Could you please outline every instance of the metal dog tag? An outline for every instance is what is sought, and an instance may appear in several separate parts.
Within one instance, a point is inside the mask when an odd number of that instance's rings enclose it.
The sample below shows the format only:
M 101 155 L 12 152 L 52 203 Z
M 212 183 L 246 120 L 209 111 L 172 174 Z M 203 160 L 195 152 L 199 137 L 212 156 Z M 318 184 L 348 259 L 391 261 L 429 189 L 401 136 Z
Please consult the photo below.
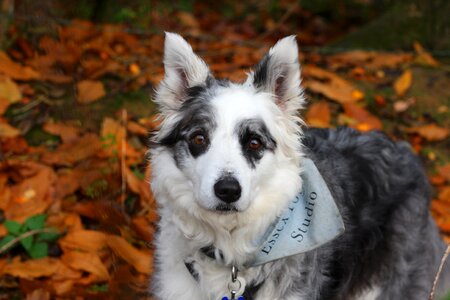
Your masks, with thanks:
M 293 200 L 274 226 L 263 236 L 260 250 L 257 253 L 255 258 L 248 266 L 255 266 L 269 262 L 277 259 L 294 255 L 312 250 L 334 239 L 345 231 L 344 223 L 334 200 L 324 180 L 312 160 L 304 158 L 303 163 L 304 169 L 302 175 L 303 183 L 302 192 Z

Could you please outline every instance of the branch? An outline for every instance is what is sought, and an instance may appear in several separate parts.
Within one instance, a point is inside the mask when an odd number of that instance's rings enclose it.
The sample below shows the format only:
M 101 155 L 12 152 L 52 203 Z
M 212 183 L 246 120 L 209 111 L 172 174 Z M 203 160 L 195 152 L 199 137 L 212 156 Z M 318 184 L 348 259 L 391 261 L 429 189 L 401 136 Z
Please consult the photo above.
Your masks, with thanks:
M 22 234 L 9 242 L 2 247 L 0 249 L 0 255 L 7 251 L 7 250 L 13 246 L 21 240 L 27 237 L 35 235 L 40 233 L 49 232 L 58 232 L 54 229 L 50 228 L 44 228 L 42 229 L 38 229 L 29 231 Z
M 434 280 L 433 285 L 429 298 L 429 300 L 433 300 L 434 298 L 435 290 L 440 276 L 443 268 L 443 266 L 450 252 L 450 244 L 449 244 L 446 249 L 440 263 L 439 268 L 436 275 Z

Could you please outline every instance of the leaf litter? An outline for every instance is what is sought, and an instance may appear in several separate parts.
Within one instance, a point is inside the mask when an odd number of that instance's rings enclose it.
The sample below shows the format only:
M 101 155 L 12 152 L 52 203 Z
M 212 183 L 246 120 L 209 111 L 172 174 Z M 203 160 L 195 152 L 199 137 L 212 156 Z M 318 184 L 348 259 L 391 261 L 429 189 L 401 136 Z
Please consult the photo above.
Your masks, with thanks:
M 47 257 L 33 259 L 28 252 L 19 247 L 6 251 L 0 261 L 0 276 L 13 277 L 13 287 L 20 289 L 27 299 L 52 299 L 56 296 L 69 298 L 90 299 L 103 295 L 141 299 L 148 299 L 147 284 L 153 269 L 153 248 L 151 244 L 158 219 L 155 201 L 149 187 L 150 168 L 146 160 L 148 133 L 159 126 L 158 114 L 140 115 L 119 109 L 103 117 L 96 127 L 86 127 L 81 118 L 68 120 L 57 115 L 48 116 L 59 105 L 65 105 L 64 97 L 69 97 L 76 109 L 92 108 L 107 102 L 117 94 L 133 92 L 155 86 L 163 78 L 162 57 L 163 35 L 155 34 L 143 37 L 129 33 L 121 25 L 96 25 L 87 21 L 74 20 L 71 24 L 60 26 L 56 35 L 41 35 L 36 46 L 22 38 L 17 40 L 16 57 L 10 51 L 0 52 L 0 208 L 5 220 L 0 226 L 0 239 L 9 235 L 8 222 L 22 222 L 45 213 L 44 228 L 54 228 L 60 235 L 55 242 L 48 242 Z M 360 131 L 383 130 L 394 138 L 408 139 L 417 153 L 426 159 L 431 182 L 435 189 L 431 210 L 444 236 L 450 242 L 450 164 L 448 151 L 440 154 L 439 150 L 448 146 L 449 123 L 443 115 L 449 108 L 442 103 L 434 116 L 415 114 L 414 82 L 420 79 L 413 75 L 417 65 L 438 68 L 442 65 L 416 42 L 412 47 L 416 53 L 392 53 L 356 50 L 327 56 L 301 51 L 303 86 L 310 103 L 303 115 L 308 125 L 322 127 L 350 126 Z M 228 39 L 204 39 L 202 35 L 210 22 L 187 12 L 178 12 L 175 16 L 179 23 L 173 30 L 188 34 L 195 50 L 204 57 L 217 77 L 226 77 L 236 80 L 245 80 L 244 73 L 260 59 L 277 38 L 267 38 L 254 44 L 241 42 L 255 37 L 249 25 L 245 32 L 230 26 L 217 25 L 216 31 Z M 45 137 L 33 147 L 29 140 L 30 128 L 38 127 Z M 274 29 L 276 22 L 268 18 L 266 25 Z M 31 127 L 25 123 L 32 117 L 36 119 Z M 304 32 L 300 39 L 314 39 Z

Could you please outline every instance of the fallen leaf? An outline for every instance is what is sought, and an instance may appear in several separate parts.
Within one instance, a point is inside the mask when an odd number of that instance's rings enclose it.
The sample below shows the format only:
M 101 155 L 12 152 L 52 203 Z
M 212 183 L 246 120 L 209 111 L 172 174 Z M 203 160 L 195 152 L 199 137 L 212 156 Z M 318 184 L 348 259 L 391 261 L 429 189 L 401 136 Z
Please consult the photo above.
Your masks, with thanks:
M 413 44 L 413 46 L 417 55 L 415 58 L 415 62 L 422 65 L 426 66 L 437 67 L 440 63 L 430 55 L 423 47 L 419 42 L 415 41 Z
M 438 199 L 441 201 L 445 202 L 450 203 L 450 186 L 446 186 L 439 189 Z
M 402 53 L 398 53 L 378 52 L 372 51 L 354 50 L 352 51 L 345 52 L 330 56 L 326 59 L 332 64 L 338 66 L 348 64 L 354 66 L 363 66 L 369 69 L 394 68 L 401 64 L 412 60 L 413 56 L 410 54 Z
M 5 78 L 1 79 L 0 77 L 0 97 L 5 98 L 11 103 L 9 104 L 14 103 L 19 101 L 22 99 L 22 95 L 19 89 L 18 85 L 9 78 Z
M 60 136 L 64 143 L 72 142 L 78 138 L 79 138 L 80 134 L 80 128 L 75 126 L 62 123 L 48 122 L 46 122 L 43 126 L 43 130 L 51 134 L 55 135 Z
M 92 252 L 85 252 L 71 251 L 64 254 L 61 258 L 62 262 L 72 268 L 76 270 L 84 271 L 92 274 L 98 277 L 99 281 L 104 281 L 109 280 L 109 274 L 108 270 L 101 260 L 99 256 Z
M 80 103 L 84 104 L 93 102 L 100 99 L 101 98 L 106 95 L 103 84 L 99 81 L 85 80 L 81 81 L 77 84 L 77 101 Z
M 95 252 L 99 251 L 105 247 L 106 245 L 107 236 L 103 233 L 99 231 L 91 230 L 76 230 L 71 232 L 70 232 L 65 236 L 59 239 L 59 245 L 64 249 L 73 250 L 77 250 L 89 252 Z
M 123 238 L 119 236 L 109 235 L 106 240 L 107 244 L 113 251 L 115 253 L 135 268 L 139 272 L 146 274 L 150 274 L 152 270 L 152 256 L 150 251 L 140 250 L 136 248 L 129 243 Z
M 413 79 L 411 70 L 405 70 L 401 76 L 394 82 L 394 89 L 396 93 L 399 97 L 403 96 L 410 87 L 412 83 L 412 79 Z
M 370 113 L 362 107 L 357 105 L 353 103 L 344 103 L 343 106 L 345 114 L 349 117 L 357 121 L 357 124 L 349 126 L 357 129 L 361 131 L 377 130 L 381 130 L 383 126 L 381 120 Z
M 131 121 L 130 121 L 128 122 L 127 123 L 127 130 L 134 134 L 142 136 L 148 136 L 149 130 L 147 129 L 143 126 L 135 122 Z
M 324 101 L 320 101 L 322 102 L 315 103 L 311 105 L 306 114 L 306 118 L 307 122 L 310 126 L 313 126 L 321 128 L 325 128 L 330 126 L 331 115 L 330 108 L 328 103 Z
M 126 146 L 126 131 L 124 127 L 117 121 L 111 118 L 104 118 L 101 129 L 102 145 L 105 153 L 109 156 L 117 156 L 121 155 L 122 151 L 127 149 L 123 149 L 123 142 Z
M 440 175 L 444 177 L 449 183 L 450 181 L 450 164 L 445 164 L 447 165 L 441 166 L 437 168 Z
M 3 115 L 6 110 L 7 110 L 11 103 L 7 98 L 0 96 L 0 116 Z
M 405 111 L 411 106 L 415 104 L 416 102 L 415 98 L 410 98 L 404 101 L 403 100 L 397 101 L 393 104 L 394 111 L 400 113 Z
M 16 137 L 20 135 L 20 131 L 16 128 L 13 127 L 7 123 L 0 122 L 0 138 L 9 138 Z
M 42 277 L 50 277 L 56 274 L 60 269 L 66 268 L 59 259 L 45 257 L 45 258 L 29 260 L 21 262 L 19 256 L 10 262 L 5 265 L 1 272 L 3 274 L 8 274 L 17 277 L 21 278 L 32 279 Z
M 304 87 L 312 92 L 321 94 L 330 99 L 342 104 L 345 103 L 356 102 L 362 99 L 363 94 L 358 90 L 348 81 L 334 73 L 314 66 L 306 66 L 302 69 L 305 80 L 303 83 Z
M 0 51 L 0 73 L 4 74 L 16 80 L 28 80 L 39 79 L 40 76 L 38 72 L 29 67 L 25 67 L 17 63 L 12 61 L 4 51 Z
M 52 187 L 56 180 L 56 176 L 53 169 L 41 164 L 27 161 L 20 162 L 10 161 L 9 160 L 8 165 L 23 172 L 29 172 L 32 174 L 23 173 L 27 176 L 21 181 L 11 187 L 11 196 L 4 209 L 5 215 L 7 219 L 12 219 L 20 222 L 31 216 L 44 212 L 54 200 Z
M 427 124 L 429 125 L 419 126 L 413 127 L 405 129 L 407 131 L 406 132 L 419 134 L 421 136 L 427 140 L 432 142 L 433 141 L 440 141 L 446 139 L 449 135 L 449 129 L 440 127 L 435 124 Z
M 47 291 L 43 289 L 37 289 L 35 290 L 26 296 L 26 300 L 50 300 L 50 293 Z
M 88 133 L 73 141 L 69 143 L 62 144 L 56 151 L 50 152 L 45 152 L 42 157 L 42 161 L 48 164 L 63 165 L 71 165 L 76 162 L 84 160 L 99 153 L 102 147 L 101 143 L 97 135 L 92 133 Z

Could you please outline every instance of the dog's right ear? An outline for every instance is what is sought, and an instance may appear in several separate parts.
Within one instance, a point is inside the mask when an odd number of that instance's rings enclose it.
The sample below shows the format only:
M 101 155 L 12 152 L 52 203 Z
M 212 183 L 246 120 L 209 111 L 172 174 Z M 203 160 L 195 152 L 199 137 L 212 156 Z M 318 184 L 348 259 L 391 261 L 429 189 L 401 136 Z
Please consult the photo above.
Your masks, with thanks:
M 178 34 L 165 32 L 164 59 L 164 63 L 165 75 L 163 80 L 157 90 L 157 96 L 155 100 L 163 109 L 174 110 L 178 109 L 186 98 L 186 93 L 188 88 L 205 83 L 207 78 L 210 73 L 207 64 L 194 53 L 191 46 Z

